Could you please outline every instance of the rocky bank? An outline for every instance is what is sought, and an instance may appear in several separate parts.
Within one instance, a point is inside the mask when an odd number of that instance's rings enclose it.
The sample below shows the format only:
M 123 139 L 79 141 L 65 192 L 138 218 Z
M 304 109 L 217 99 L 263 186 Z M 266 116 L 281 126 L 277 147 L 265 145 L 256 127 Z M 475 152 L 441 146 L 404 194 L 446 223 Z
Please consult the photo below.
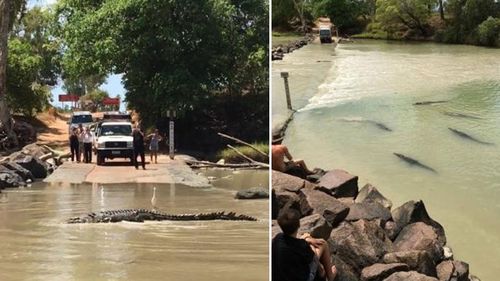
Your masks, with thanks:
M 290 53 L 306 45 L 314 40 L 315 36 L 311 34 L 307 34 L 307 35 L 303 37 L 304 38 L 289 43 L 285 45 L 279 45 L 275 47 L 272 48 L 272 60 L 282 60 L 285 54 Z
M 44 179 L 50 174 L 61 164 L 60 155 L 56 155 L 54 151 L 44 146 L 40 146 L 36 144 L 30 144 L 20 149 L 22 150 L 13 153 L 6 157 L 3 157 L 0 161 L 0 189 L 25 186 L 37 179 Z
M 383 196 L 378 189 L 371 184 L 367 184 L 359 190 L 358 185 L 358 177 L 340 169 L 327 172 L 314 183 L 286 174 L 272 171 L 272 199 L 273 237 L 281 231 L 276 222 L 278 214 L 292 208 L 298 210 L 302 217 L 299 235 L 308 232 L 314 237 L 325 239 L 329 244 L 333 261 L 338 270 L 337 281 L 453 281 L 476 281 L 480 279 L 469 273 L 469 265 L 465 262 L 454 259 L 452 251 L 446 244 L 445 231 L 441 224 L 430 217 L 422 201 L 409 201 L 398 207 L 392 209 L 392 202 Z

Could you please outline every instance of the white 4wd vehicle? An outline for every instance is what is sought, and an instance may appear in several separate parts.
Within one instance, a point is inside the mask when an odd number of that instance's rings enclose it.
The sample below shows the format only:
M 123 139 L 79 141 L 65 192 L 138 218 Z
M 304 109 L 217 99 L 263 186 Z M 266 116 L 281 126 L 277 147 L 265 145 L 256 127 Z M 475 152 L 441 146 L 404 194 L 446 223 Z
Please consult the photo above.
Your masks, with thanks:
M 72 113 L 70 120 L 68 121 L 69 129 L 68 127 L 68 131 L 71 135 L 71 133 L 73 129 L 78 127 L 80 124 L 84 127 L 88 127 L 92 125 L 93 123 L 93 118 L 90 112 L 88 111 L 77 111 Z
M 107 121 L 101 123 L 96 132 L 96 138 L 93 140 L 97 155 L 97 165 L 101 165 L 105 163 L 106 158 L 112 159 L 115 158 L 129 158 L 132 163 L 133 156 L 133 148 L 132 125 L 130 122 L 124 121 L 105 122 Z

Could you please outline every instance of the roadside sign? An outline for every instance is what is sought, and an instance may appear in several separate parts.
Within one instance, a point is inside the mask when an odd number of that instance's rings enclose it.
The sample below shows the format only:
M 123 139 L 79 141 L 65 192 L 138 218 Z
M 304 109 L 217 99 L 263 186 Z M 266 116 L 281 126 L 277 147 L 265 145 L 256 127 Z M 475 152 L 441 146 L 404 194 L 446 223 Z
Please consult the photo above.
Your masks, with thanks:
M 169 121 L 169 155 L 170 159 L 174 160 L 174 121 L 170 120 L 172 121 Z
M 103 99 L 102 104 L 105 105 L 120 105 L 120 99 L 118 98 L 111 98 L 107 97 Z
M 80 98 L 79 96 L 70 94 L 60 94 L 62 95 L 58 95 L 58 98 L 59 102 L 78 102 Z

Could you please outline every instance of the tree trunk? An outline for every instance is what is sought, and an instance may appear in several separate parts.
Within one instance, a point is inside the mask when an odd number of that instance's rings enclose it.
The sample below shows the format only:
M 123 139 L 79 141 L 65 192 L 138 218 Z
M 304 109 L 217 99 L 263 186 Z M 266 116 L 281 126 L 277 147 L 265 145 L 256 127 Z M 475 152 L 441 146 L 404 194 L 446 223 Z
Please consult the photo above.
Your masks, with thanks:
M 443 21 L 445 20 L 444 15 L 444 13 L 443 0 L 439 0 L 439 10 L 440 16 Z
M 300 0 L 293 0 L 294 6 L 299 16 L 301 22 L 301 26 L 302 30 L 300 30 L 306 34 L 307 32 L 306 23 L 304 15 L 304 2 L 300 3 Z
M 15 146 L 19 145 L 18 144 L 17 138 L 13 130 L 13 125 L 12 120 L 6 99 L 7 87 L 6 83 L 7 75 L 6 71 L 7 67 L 7 58 L 8 36 L 10 29 L 10 19 L 12 3 L 12 0 L 0 0 L 0 128 L 4 130 L 8 137 Z

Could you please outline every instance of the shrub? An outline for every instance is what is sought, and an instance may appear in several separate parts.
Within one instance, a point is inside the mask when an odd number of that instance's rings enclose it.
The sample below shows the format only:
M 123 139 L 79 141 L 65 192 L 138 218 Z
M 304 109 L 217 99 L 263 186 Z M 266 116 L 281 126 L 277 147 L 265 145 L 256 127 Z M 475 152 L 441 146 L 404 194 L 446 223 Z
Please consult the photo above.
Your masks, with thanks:
M 233 150 L 229 148 L 226 148 L 218 153 L 218 157 L 222 159 L 227 163 L 242 163 L 249 162 L 242 157 Z M 264 156 L 253 149 L 247 146 L 235 146 L 236 150 L 237 149 L 245 155 L 257 161 L 267 163 L 269 158 Z M 252 145 L 256 147 L 264 153 L 269 154 L 269 145 L 266 143 L 253 143 Z
M 494 18 L 490 16 L 478 26 L 477 31 L 478 39 L 480 44 L 486 46 L 500 46 L 500 18 Z

